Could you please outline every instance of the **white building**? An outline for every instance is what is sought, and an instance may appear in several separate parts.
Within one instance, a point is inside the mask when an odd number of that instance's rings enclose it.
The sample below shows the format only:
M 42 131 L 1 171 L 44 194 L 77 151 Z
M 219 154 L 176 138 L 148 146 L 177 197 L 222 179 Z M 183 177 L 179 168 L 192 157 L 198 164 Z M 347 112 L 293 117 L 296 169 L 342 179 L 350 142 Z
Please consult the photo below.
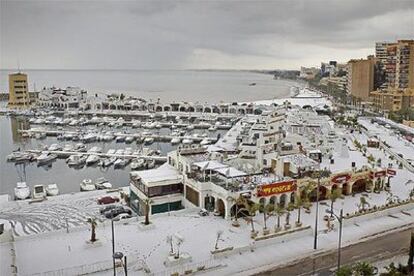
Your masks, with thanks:
M 61 109 L 77 109 L 81 106 L 82 102 L 86 100 L 87 92 L 83 90 L 78 87 L 67 87 L 66 89 L 62 89 L 53 87 L 49 88 L 44 88 L 40 91 L 37 104 L 42 107 L 56 108 Z

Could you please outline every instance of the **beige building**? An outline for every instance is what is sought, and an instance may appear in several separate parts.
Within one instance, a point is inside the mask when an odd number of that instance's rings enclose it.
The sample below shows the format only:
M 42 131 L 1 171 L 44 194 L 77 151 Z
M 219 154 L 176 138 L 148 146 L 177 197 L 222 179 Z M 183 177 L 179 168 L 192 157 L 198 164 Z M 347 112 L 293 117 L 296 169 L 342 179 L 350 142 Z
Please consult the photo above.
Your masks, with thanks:
M 25 108 L 29 106 L 30 104 L 30 98 L 29 94 L 28 89 L 27 75 L 23 73 L 17 72 L 19 73 L 10 74 L 9 77 L 9 99 L 8 106 L 12 108 Z
M 371 56 L 366 59 L 352 60 L 348 61 L 347 88 L 347 93 L 356 98 L 363 101 L 367 100 L 369 97 L 369 93 L 374 90 L 374 67 L 377 60 Z
M 414 89 L 403 89 L 387 88 L 389 89 L 375 91 L 371 93 L 371 97 L 373 105 L 375 109 L 387 112 L 394 111 L 392 112 L 398 111 L 405 108 L 414 107 Z
M 386 75 L 387 87 L 398 88 L 414 88 L 414 40 L 399 40 L 395 43 L 388 43 L 388 46 L 386 48 L 386 57 L 382 57 L 385 62 L 385 69 Z

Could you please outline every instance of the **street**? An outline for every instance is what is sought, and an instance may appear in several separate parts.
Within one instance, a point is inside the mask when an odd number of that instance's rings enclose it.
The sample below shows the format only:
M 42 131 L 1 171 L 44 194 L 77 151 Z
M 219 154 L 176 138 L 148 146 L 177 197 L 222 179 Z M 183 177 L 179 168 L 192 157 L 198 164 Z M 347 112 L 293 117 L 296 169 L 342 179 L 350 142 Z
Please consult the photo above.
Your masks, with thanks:
M 410 234 L 413 228 L 412 228 L 398 232 L 391 233 L 356 244 L 342 248 L 341 255 L 342 255 L 341 260 L 342 265 L 347 265 L 352 264 L 358 261 L 377 261 L 381 259 L 385 259 L 403 253 L 408 252 L 410 238 Z M 295 261 L 295 263 L 283 267 L 279 267 L 257 274 L 262 276 L 267 275 L 332 275 L 332 271 L 336 270 L 337 258 L 337 250 L 327 252 L 313 257 L 309 257 Z

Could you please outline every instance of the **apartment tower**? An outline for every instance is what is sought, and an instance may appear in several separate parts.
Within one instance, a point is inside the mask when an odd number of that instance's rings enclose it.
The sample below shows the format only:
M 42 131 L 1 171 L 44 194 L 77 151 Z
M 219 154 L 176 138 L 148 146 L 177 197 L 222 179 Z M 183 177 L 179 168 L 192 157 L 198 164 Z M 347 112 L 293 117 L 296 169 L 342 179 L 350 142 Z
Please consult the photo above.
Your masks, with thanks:
M 27 75 L 23 73 L 19 72 L 18 73 L 14 73 L 9 75 L 9 99 L 8 106 L 12 108 L 25 108 L 29 106 L 30 104 L 30 99 L 28 91 L 28 88 Z

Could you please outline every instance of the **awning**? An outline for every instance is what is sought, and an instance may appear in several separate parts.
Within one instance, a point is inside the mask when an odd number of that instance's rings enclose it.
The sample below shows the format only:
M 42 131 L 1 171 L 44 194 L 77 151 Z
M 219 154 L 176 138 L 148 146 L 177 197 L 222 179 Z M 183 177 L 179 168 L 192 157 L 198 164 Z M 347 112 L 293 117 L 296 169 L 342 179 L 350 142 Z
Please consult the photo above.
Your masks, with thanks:
M 194 165 L 205 171 L 206 170 L 213 170 L 217 169 L 224 168 L 228 167 L 228 165 L 223 164 L 215 160 L 212 160 L 208 161 L 202 161 L 193 163 L 193 165 Z
M 248 175 L 244 172 L 239 170 L 232 167 L 226 167 L 228 168 L 223 168 L 215 169 L 215 171 L 224 176 L 228 178 L 231 178 L 244 176 Z

